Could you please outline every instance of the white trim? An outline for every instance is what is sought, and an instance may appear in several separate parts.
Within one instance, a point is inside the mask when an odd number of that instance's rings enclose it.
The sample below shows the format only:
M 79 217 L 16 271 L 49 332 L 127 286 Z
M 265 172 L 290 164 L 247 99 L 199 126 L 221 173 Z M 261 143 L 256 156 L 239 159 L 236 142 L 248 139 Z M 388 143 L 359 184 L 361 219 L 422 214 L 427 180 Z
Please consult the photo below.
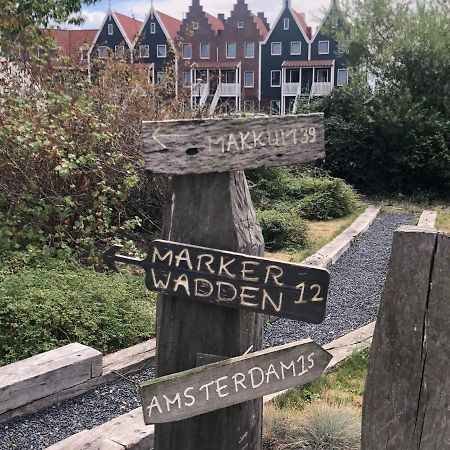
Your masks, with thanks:
M 210 59 L 211 55 L 210 54 L 211 47 L 210 42 L 201 42 L 199 46 L 200 54 L 200 59 L 205 59 L 203 60 Z M 208 47 L 208 56 L 202 56 L 202 45 L 207 45 Z
M 181 46 L 181 55 L 182 59 L 187 60 L 192 60 L 193 54 L 193 52 L 192 43 L 182 43 Z M 191 50 L 191 55 L 188 59 L 188 57 L 184 57 L 184 48 L 185 46 L 189 46 Z
M 256 55 L 255 49 L 256 51 L 256 46 L 254 41 L 245 41 L 244 44 L 244 58 L 247 59 L 255 59 L 255 53 Z M 247 43 L 248 44 L 252 44 L 253 46 L 253 56 L 246 56 Z
M 108 23 L 107 32 L 108 36 L 112 36 L 114 33 L 114 27 L 112 23 Z
M 270 87 L 272 87 L 276 88 L 281 87 L 282 83 L 282 70 L 271 70 L 270 75 Z M 278 85 L 273 85 L 272 83 L 273 79 L 272 74 L 275 72 L 279 72 L 280 76 L 280 84 Z
M 167 45 L 163 44 L 159 45 L 157 45 L 156 50 L 156 57 L 159 58 L 167 58 Z M 160 56 L 159 54 L 159 50 L 160 48 L 164 48 L 164 56 Z
M 150 25 L 150 34 L 156 34 L 156 24 L 155 22 L 151 22 Z
M 236 59 L 237 55 L 237 42 L 226 42 L 226 58 L 229 59 Z M 235 48 L 235 55 L 233 56 L 229 56 L 228 53 L 228 44 L 234 44 Z
M 318 41 L 317 46 L 317 51 L 318 55 L 329 55 L 330 53 L 330 41 L 328 40 L 320 40 L 322 41 Z M 320 44 L 324 44 L 325 42 L 327 45 L 327 51 L 325 52 L 320 52 L 319 49 Z
M 140 44 L 139 47 L 139 58 L 149 58 L 150 56 L 150 46 L 147 44 Z M 142 48 L 146 48 L 146 55 L 145 57 L 142 53 Z
M 259 41 L 259 48 L 258 75 L 258 94 L 259 110 L 260 108 L 262 96 L 262 83 L 261 79 L 262 73 L 262 41 Z
M 255 86 L 255 72 L 252 70 L 246 70 L 248 71 L 244 71 L 243 77 L 244 81 L 244 88 L 254 88 Z M 246 79 L 245 75 L 251 73 L 253 77 L 253 81 L 251 85 L 247 85 L 246 83 Z
M 301 55 L 302 53 L 302 42 L 300 41 L 291 41 L 290 44 L 290 55 Z M 300 52 L 296 53 L 292 51 L 292 45 L 294 44 L 300 44 Z
M 238 21 L 237 24 L 237 28 L 240 29 L 244 29 L 244 22 L 242 21 Z M 242 26 L 239 25 L 243 24 L 242 25 Z
M 108 58 L 108 50 L 113 50 L 109 47 L 104 45 L 100 46 L 97 46 L 97 56 L 99 59 L 103 59 Z M 101 49 L 106 49 L 106 56 L 100 56 L 99 54 L 99 50 Z
M 270 47 L 271 53 L 270 51 L 271 56 L 281 56 L 283 52 L 283 43 L 281 42 L 271 42 L 271 49 Z M 280 46 L 280 53 L 274 53 L 273 48 L 274 44 L 279 44 Z
M 115 59 L 116 58 L 123 58 L 125 55 L 125 46 L 123 45 L 115 45 L 114 52 Z M 122 49 L 122 53 L 119 57 L 118 54 L 118 49 Z
M 336 85 L 341 87 L 342 86 L 348 85 L 348 69 L 346 68 L 344 69 L 338 69 L 337 72 L 337 76 Z M 339 84 L 339 73 L 341 72 L 345 72 L 346 74 L 346 83 L 344 84 Z
M 290 29 L 290 19 L 288 18 L 284 18 L 283 23 L 283 30 L 286 31 Z

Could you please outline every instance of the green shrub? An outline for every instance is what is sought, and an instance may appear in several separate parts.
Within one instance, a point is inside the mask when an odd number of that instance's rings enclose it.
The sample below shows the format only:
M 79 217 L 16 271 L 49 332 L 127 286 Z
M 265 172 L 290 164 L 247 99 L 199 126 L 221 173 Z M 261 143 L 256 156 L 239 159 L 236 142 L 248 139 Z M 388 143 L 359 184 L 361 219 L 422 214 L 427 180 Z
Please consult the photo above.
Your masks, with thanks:
M 306 194 L 299 204 L 298 209 L 300 216 L 309 220 L 329 220 L 344 217 L 354 212 L 359 204 L 358 197 L 355 190 L 341 179 L 331 178 L 322 178 L 318 179 L 306 177 L 298 179 L 301 187 L 310 186 L 310 192 Z
M 10 363 L 73 342 L 79 342 L 93 347 L 102 352 L 108 352 L 133 345 L 154 335 L 155 321 L 155 296 L 146 290 L 143 277 L 124 273 L 118 274 L 100 273 L 69 263 L 59 262 L 49 267 L 21 268 L 15 272 L 4 270 L 0 272 L 0 365 Z
M 305 247 L 308 243 L 308 227 L 306 222 L 300 219 L 290 212 L 288 212 L 272 209 L 273 210 L 258 211 L 257 214 L 262 230 L 267 250 L 275 251 L 284 248 L 300 248 Z

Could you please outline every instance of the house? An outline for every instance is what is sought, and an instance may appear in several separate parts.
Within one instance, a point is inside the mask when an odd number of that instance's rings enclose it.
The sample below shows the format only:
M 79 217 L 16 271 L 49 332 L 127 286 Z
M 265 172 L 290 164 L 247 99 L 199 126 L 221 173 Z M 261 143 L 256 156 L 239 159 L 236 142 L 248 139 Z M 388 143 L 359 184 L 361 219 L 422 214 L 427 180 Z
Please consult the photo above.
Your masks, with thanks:
M 140 63 L 148 65 L 151 75 L 152 82 L 162 82 L 165 76 L 167 68 L 176 63 L 175 52 L 176 54 L 175 43 L 181 25 L 181 21 L 155 10 L 152 4 L 151 8 L 144 21 L 133 45 L 133 59 L 135 63 Z
M 88 52 L 88 60 L 101 59 L 114 55 L 118 59 L 122 59 L 132 63 L 132 54 L 134 42 L 142 26 L 142 21 L 135 19 L 113 11 L 109 9 L 101 26 L 93 40 L 92 44 Z
M 283 114 L 295 112 L 302 101 L 308 101 L 313 97 L 329 95 L 334 86 L 346 84 L 346 74 L 345 61 L 339 51 L 337 42 L 331 35 L 330 30 L 340 25 L 343 19 L 336 0 L 332 0 L 331 6 L 313 37 L 311 28 L 305 22 L 305 15 L 292 9 L 291 0 L 283 0 L 283 8 L 275 22 L 273 27 L 261 45 L 261 82 L 260 99 L 262 109 L 275 114 Z
M 231 12 L 230 16 L 227 20 L 224 14 L 219 14 L 217 18 L 204 11 L 199 0 L 194 0 L 182 24 L 179 35 L 180 46 L 182 83 L 185 88 L 190 87 L 191 107 L 208 107 L 212 113 L 218 108 L 225 111 L 233 109 L 241 109 L 242 103 L 248 109 L 254 110 L 258 99 L 259 79 L 259 42 L 263 40 L 267 34 L 269 26 L 263 14 L 254 15 L 249 9 L 244 0 L 238 0 Z
M 75 30 L 65 30 L 58 28 L 56 29 L 51 29 L 47 30 L 49 35 L 52 36 L 59 49 L 60 55 L 70 59 L 74 63 L 86 64 L 88 60 L 87 54 L 98 31 L 97 29 Z

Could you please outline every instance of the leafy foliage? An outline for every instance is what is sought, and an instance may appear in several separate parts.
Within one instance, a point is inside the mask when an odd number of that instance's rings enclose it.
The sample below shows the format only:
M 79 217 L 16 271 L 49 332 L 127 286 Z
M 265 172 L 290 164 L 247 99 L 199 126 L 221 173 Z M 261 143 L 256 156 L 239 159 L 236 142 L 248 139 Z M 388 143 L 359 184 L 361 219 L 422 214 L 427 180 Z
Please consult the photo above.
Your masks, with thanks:
M 91 269 L 82 268 L 74 262 L 63 262 L 55 260 L 42 261 L 42 254 L 37 265 L 30 264 L 30 260 L 20 261 L 20 254 L 15 254 L 17 271 L 3 269 L 0 273 L 0 365 L 7 364 L 73 342 L 79 342 L 93 347 L 102 352 L 108 352 L 133 345 L 154 335 L 155 319 L 155 296 L 147 291 L 141 278 L 130 274 L 114 275 L 103 273 L 98 273 Z M 21 263 L 26 262 L 27 266 L 23 267 Z

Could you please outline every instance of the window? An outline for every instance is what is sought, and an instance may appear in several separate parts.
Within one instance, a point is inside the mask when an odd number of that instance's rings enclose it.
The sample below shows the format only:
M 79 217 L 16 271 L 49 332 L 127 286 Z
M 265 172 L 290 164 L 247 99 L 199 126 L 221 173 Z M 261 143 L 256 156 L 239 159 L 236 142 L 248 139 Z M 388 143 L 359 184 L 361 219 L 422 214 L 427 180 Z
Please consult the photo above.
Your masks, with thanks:
M 235 58 L 236 58 L 236 43 L 234 42 L 230 43 L 226 43 L 226 58 L 230 59 Z
M 244 109 L 246 112 L 250 112 L 255 111 L 255 102 L 252 100 L 245 100 L 244 103 Z
M 281 101 L 279 100 L 271 100 L 270 105 L 270 114 L 273 115 L 279 115 L 281 111 Z
M 280 42 L 272 42 L 271 45 L 271 55 L 281 55 L 282 53 L 282 43 Z
M 301 55 L 301 42 L 299 41 L 294 41 L 296 42 L 291 42 L 291 44 L 290 51 L 291 55 Z
M 115 46 L 115 54 L 116 58 L 123 58 L 125 51 L 125 50 L 124 46 Z
M 329 54 L 329 41 L 319 41 L 318 44 L 318 54 Z
M 244 87 L 247 88 L 253 88 L 254 86 L 254 71 L 245 71 L 244 74 Z
M 108 24 L 108 35 L 113 35 L 113 24 Z
M 325 83 L 329 82 L 329 70 L 327 69 L 317 69 L 316 72 L 317 82 L 325 82 Z
M 165 72 L 157 72 L 156 80 L 158 84 L 160 84 L 164 82 L 165 78 Z
M 209 59 L 210 57 L 210 44 L 208 43 L 201 43 L 200 46 L 200 58 L 203 59 Z
M 99 46 L 97 50 L 99 59 L 100 58 L 107 58 L 108 56 L 108 47 L 106 46 Z
M 192 44 L 182 44 L 182 55 L 183 59 L 191 59 L 192 57 Z
M 158 45 L 157 48 L 157 57 L 160 58 L 166 58 L 167 54 L 167 49 L 166 45 Z
M 237 28 L 239 29 L 243 29 L 244 27 L 244 22 L 242 21 L 238 21 L 237 24 Z
M 272 71 L 271 72 L 271 87 L 280 87 L 281 85 L 281 71 L 279 70 L 274 70 Z
M 253 42 L 245 42 L 244 47 L 244 57 L 247 58 L 254 58 L 255 56 L 255 43 Z
M 194 30 L 198 30 L 199 28 L 199 22 L 192 22 L 192 29 Z
M 191 72 L 189 71 L 184 71 L 182 74 L 182 78 L 183 86 L 188 87 L 191 85 Z
M 290 21 L 289 18 L 285 18 L 284 21 L 284 30 L 289 30 L 290 25 Z
M 152 34 L 156 34 L 156 25 L 153 21 L 150 25 L 150 33 Z
M 338 69 L 337 78 L 337 85 L 339 86 L 343 86 L 348 84 L 348 70 L 346 69 Z
M 148 58 L 149 56 L 149 45 L 140 45 L 139 48 L 139 57 L 142 58 Z
M 338 52 L 341 53 L 347 53 L 349 49 L 347 40 L 339 40 L 338 43 Z

